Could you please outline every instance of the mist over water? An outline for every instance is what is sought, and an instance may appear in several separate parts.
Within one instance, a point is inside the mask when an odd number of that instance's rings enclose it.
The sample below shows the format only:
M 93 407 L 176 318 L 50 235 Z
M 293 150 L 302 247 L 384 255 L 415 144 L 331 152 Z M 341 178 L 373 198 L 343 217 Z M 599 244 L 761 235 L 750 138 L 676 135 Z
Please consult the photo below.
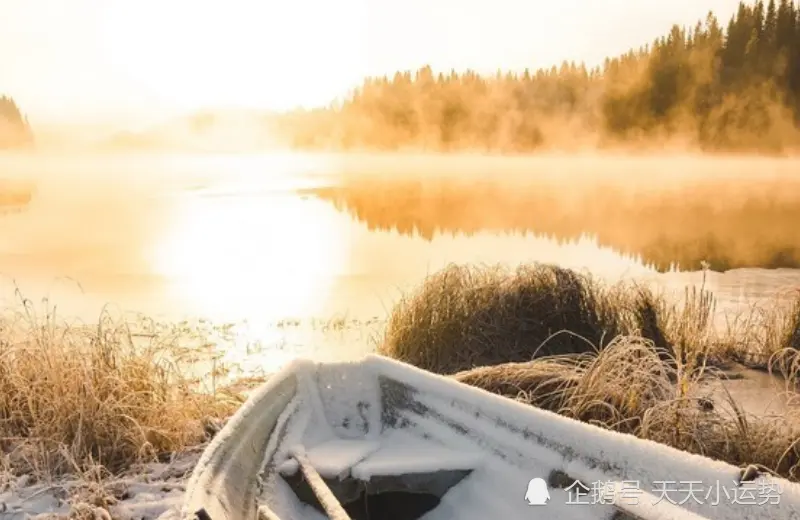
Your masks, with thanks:
M 700 265 L 704 261 L 725 274 L 710 274 L 705 281 L 729 302 L 760 298 L 800 285 L 800 232 L 793 223 L 800 220 L 800 162 L 790 159 L 565 156 L 498 158 L 476 156 L 324 155 L 283 155 L 265 156 L 169 156 L 1 157 L 5 195 L 0 223 L 0 269 L 3 297 L 13 301 L 15 284 L 32 300 L 49 295 L 65 314 L 93 320 L 103 303 L 168 319 L 202 315 L 216 321 L 273 322 L 288 318 L 383 318 L 400 293 L 450 262 L 519 263 L 542 261 L 595 272 L 612 280 L 624 276 L 644 277 L 677 289 L 701 280 Z

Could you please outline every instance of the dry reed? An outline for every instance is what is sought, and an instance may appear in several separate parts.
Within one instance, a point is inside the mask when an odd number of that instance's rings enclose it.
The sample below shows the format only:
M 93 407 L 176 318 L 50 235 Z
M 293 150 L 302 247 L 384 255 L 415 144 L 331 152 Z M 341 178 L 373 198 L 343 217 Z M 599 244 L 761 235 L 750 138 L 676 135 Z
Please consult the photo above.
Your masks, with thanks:
M 689 303 L 679 312 L 666 304 L 664 299 L 649 288 L 628 283 L 607 287 L 587 275 L 551 265 L 535 264 L 512 271 L 501 267 L 452 265 L 428 278 L 418 289 L 401 299 L 389 317 L 384 340 L 379 346 L 379 352 L 434 372 L 448 374 L 475 367 L 508 362 L 523 362 L 539 356 L 588 353 L 603 347 L 619 335 L 639 335 L 653 342 L 664 360 L 706 355 L 710 347 L 710 328 L 714 305 L 706 290 L 687 295 Z
M 713 396 L 708 378 L 721 376 L 707 373 L 701 366 L 679 371 L 662 361 L 650 342 L 637 337 L 620 337 L 596 354 L 544 357 L 525 363 L 505 364 L 477 368 L 452 375 L 457 380 L 576 419 L 616 431 L 632 434 L 739 466 L 755 465 L 796 481 L 800 476 L 800 412 L 792 410 L 786 417 L 753 417 L 744 412 L 728 394 Z
M 185 322 L 166 330 L 156 330 L 156 325 L 143 320 L 137 332 L 130 322 L 115 320 L 106 311 L 92 327 L 61 323 L 54 310 L 46 304 L 40 313 L 31 302 L 23 299 L 22 310 L 6 315 L 0 322 L 0 438 L 6 465 L 15 472 L 44 477 L 67 473 L 84 473 L 100 466 L 111 472 L 119 471 L 136 462 L 156 459 L 203 441 L 208 435 L 203 423 L 230 415 L 241 403 L 241 398 L 220 388 L 213 392 L 205 391 L 200 378 L 193 376 L 187 367 L 198 362 L 198 352 L 208 352 L 208 348 L 186 347 L 191 341 L 191 328 Z

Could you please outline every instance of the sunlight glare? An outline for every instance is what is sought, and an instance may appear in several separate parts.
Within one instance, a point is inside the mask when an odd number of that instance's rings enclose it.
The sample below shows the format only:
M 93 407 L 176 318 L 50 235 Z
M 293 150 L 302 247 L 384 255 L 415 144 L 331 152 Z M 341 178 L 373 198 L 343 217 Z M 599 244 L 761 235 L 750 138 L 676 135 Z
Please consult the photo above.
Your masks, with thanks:
M 176 203 L 176 212 L 155 252 L 154 269 L 168 280 L 173 293 L 194 312 L 218 322 L 249 320 L 265 323 L 298 316 L 312 316 L 321 311 L 326 302 L 328 286 L 346 261 L 346 238 L 333 224 L 324 205 L 281 194 L 252 196 L 238 195 L 188 196 Z

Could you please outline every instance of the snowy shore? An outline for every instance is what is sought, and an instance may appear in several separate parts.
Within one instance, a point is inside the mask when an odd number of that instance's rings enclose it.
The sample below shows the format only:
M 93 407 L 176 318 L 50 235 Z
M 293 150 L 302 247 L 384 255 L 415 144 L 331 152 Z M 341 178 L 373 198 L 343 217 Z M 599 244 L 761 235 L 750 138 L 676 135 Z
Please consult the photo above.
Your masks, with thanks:
M 171 461 L 162 463 L 150 463 L 130 470 L 126 475 L 99 482 L 90 476 L 80 479 L 74 477 L 45 482 L 32 482 L 31 476 L 23 476 L 8 482 L 0 495 L 0 519 L 5 520 L 51 520 L 71 518 L 85 520 L 154 520 L 162 515 L 168 516 L 179 507 L 189 477 L 205 445 L 201 445 L 176 456 Z

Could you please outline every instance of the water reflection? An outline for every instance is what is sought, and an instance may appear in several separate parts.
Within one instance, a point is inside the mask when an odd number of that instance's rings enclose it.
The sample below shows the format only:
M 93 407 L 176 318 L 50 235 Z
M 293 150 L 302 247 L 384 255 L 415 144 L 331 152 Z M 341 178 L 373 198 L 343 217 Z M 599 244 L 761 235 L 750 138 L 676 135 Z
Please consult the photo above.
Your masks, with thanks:
M 323 159 L 289 154 L 258 156 L 123 156 L 41 155 L 26 157 L 0 157 L 1 187 L 8 188 L 0 202 L 15 203 L 0 215 L 0 290 L 12 300 L 16 285 L 33 301 L 53 294 L 54 279 L 72 281 L 58 284 L 58 303 L 68 314 L 79 312 L 81 319 L 94 320 L 103 304 L 117 304 L 123 308 L 170 320 L 198 314 L 221 320 L 255 317 L 268 321 L 287 313 L 311 312 L 325 296 L 324 272 L 341 264 L 341 248 L 346 247 L 346 234 L 332 228 L 330 217 L 337 212 L 319 201 L 302 201 L 295 196 L 281 197 L 297 187 L 313 185 L 312 176 L 327 164 Z
M 71 277 L 96 304 L 114 302 L 125 308 L 172 319 L 197 314 L 218 321 L 247 319 L 268 322 L 287 317 L 348 315 L 365 319 L 386 314 L 401 293 L 450 262 L 504 263 L 549 262 L 615 277 L 652 274 L 647 263 L 664 270 L 673 262 L 692 270 L 705 258 L 715 267 L 799 265 L 800 232 L 793 223 L 800 215 L 800 179 L 760 162 L 590 161 L 572 157 L 549 161 L 526 159 L 389 158 L 286 156 L 252 157 L 144 157 L 40 158 L 0 163 L 18 178 L 38 181 L 25 212 L 0 217 L 0 275 L 25 280 L 26 296 L 36 299 L 59 277 Z M 766 293 L 785 282 L 785 275 L 751 284 L 752 273 L 731 283 L 711 277 L 709 283 L 731 293 Z M 681 290 L 685 282 L 682 274 L 669 276 Z
M 612 178 L 583 179 L 579 182 L 551 176 L 528 176 L 524 179 L 485 175 L 462 180 L 431 175 L 426 178 L 399 176 L 344 176 L 338 185 L 303 190 L 364 222 L 370 230 L 389 230 L 430 240 L 437 235 L 458 233 L 469 236 L 484 232 L 502 234 L 531 233 L 564 242 L 575 241 L 588 234 L 596 237 L 597 243 L 626 255 L 640 256 L 645 263 L 663 271 L 676 267 L 686 270 L 699 270 L 702 261 L 707 261 L 713 270 L 723 271 L 743 267 L 800 267 L 800 229 L 795 223 L 800 221 L 800 178 L 763 176 L 684 179 L 678 182 L 655 178 L 647 184 Z
M 185 311 L 222 320 L 254 319 L 263 321 L 289 316 L 312 316 L 319 312 L 327 299 L 329 283 L 341 269 L 346 259 L 347 233 L 328 217 L 330 209 L 323 204 L 278 194 L 254 196 L 240 194 L 234 197 L 186 197 L 176 200 L 166 221 L 166 229 L 152 251 L 152 261 L 155 271 L 166 278 L 170 295 L 185 306 Z
M 35 190 L 32 184 L 23 180 L 15 179 L 0 179 L 0 213 L 8 211 L 18 211 L 26 207 L 30 202 L 33 196 Z

